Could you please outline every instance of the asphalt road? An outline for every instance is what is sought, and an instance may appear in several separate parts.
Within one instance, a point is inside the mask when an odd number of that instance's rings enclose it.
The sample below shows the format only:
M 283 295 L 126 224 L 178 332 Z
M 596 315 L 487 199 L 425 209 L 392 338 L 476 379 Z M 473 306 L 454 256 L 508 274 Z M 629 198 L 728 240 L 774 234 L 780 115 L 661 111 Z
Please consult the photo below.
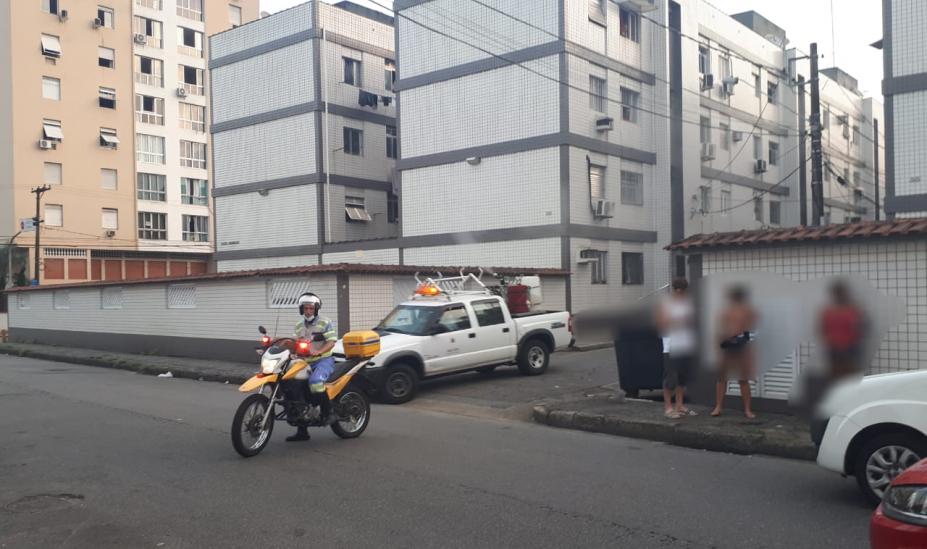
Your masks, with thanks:
M 281 424 L 263 455 L 245 461 L 232 450 L 227 429 L 241 396 L 229 385 L 142 376 L 126 372 L 2 356 L 0 362 L 0 547 L 288 547 L 316 545 L 332 547 L 783 547 L 865 547 L 870 510 L 863 506 L 853 483 L 804 462 L 696 451 L 637 440 L 542 427 L 524 422 L 467 417 L 406 406 L 375 406 L 370 429 L 358 440 L 345 441 L 318 429 L 309 443 L 291 444 L 281 440 L 288 430 Z

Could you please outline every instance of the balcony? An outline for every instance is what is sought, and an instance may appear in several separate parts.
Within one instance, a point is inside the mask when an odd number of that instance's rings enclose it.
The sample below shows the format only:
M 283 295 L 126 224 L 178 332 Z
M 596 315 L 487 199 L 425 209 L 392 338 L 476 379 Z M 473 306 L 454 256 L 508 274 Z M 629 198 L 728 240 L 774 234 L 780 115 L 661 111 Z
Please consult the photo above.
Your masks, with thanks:
M 163 87 L 163 77 L 158 75 L 152 74 L 143 73 L 135 72 L 135 79 L 136 83 L 160 88 Z
M 192 20 L 197 21 L 203 21 L 203 12 L 178 5 L 176 9 L 176 14 L 181 17 Z
M 181 44 L 182 45 L 178 45 L 177 50 L 181 55 L 184 55 L 197 58 L 203 58 L 203 50 L 193 47 Z
M 137 122 L 141 123 L 164 126 L 164 115 L 155 112 L 141 111 L 136 111 L 136 118 Z
M 205 92 L 205 89 L 203 85 L 186 83 L 182 83 L 181 88 L 189 95 L 199 96 L 203 96 Z

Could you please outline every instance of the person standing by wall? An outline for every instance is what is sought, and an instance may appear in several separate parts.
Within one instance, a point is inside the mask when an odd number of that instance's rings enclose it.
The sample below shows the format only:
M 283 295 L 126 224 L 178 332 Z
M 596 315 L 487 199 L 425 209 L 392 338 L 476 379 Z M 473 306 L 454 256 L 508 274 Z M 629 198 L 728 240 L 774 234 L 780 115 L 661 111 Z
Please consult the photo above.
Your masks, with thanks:
M 688 291 L 688 281 L 684 278 L 677 278 L 672 281 L 670 296 L 662 301 L 657 310 L 657 325 L 663 338 L 664 350 L 664 371 L 663 382 L 664 414 L 666 418 L 675 419 L 684 416 L 693 416 L 697 414 L 685 406 L 684 401 L 686 387 L 694 369 L 696 357 L 695 312 L 694 305 Z M 675 407 L 672 401 L 675 395 Z
M 741 287 L 733 287 L 727 293 L 728 303 L 720 315 L 719 329 L 721 354 L 719 368 L 719 375 L 716 387 L 716 404 L 710 415 L 715 417 L 721 415 L 730 372 L 737 374 L 744 407 L 744 413 L 747 418 L 755 418 L 752 408 L 752 397 L 750 383 L 754 376 L 754 368 L 755 354 L 752 342 L 752 331 L 756 325 L 757 314 L 749 301 L 747 290 Z

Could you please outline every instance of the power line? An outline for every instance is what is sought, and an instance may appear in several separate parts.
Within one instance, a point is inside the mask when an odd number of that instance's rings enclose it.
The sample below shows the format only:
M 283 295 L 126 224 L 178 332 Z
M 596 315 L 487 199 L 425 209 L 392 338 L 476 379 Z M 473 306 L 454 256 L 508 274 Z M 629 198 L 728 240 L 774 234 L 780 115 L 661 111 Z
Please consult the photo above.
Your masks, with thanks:
M 768 188 L 758 192 L 751 198 L 736 205 L 726 208 L 718 209 L 720 210 L 702 212 L 704 215 L 718 213 L 725 213 L 744 206 L 745 205 L 753 203 L 755 199 L 764 196 L 780 186 L 799 171 L 800 167 L 796 167 L 780 180 Z

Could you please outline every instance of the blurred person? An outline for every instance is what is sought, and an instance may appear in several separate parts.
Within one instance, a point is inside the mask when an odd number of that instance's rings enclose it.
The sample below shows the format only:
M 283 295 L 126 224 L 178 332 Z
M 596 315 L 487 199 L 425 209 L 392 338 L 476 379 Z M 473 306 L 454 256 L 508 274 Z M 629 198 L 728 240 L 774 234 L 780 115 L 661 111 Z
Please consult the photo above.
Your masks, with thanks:
M 688 291 L 688 281 L 684 278 L 677 278 L 672 281 L 670 295 L 658 305 L 656 321 L 660 333 L 663 338 L 664 356 L 663 393 L 665 418 L 676 419 L 683 416 L 693 416 L 697 414 L 685 406 L 684 401 L 686 386 L 694 368 L 696 353 L 696 339 L 694 323 L 695 315 L 694 305 Z M 672 401 L 675 393 L 675 407 Z
M 828 376 L 830 383 L 858 373 L 862 370 L 860 362 L 862 346 L 866 332 L 866 320 L 863 310 L 852 299 L 847 285 L 841 281 L 837 281 L 830 286 L 831 302 L 820 312 L 818 327 L 820 338 L 825 347 L 828 366 Z
M 728 377 L 732 371 L 737 375 L 744 407 L 744 415 L 751 419 L 756 417 L 752 410 L 752 396 L 749 382 L 754 377 L 754 350 L 751 341 L 751 333 L 756 324 L 757 314 L 749 302 L 747 290 L 741 287 L 733 287 L 727 293 L 728 303 L 720 316 L 719 328 L 721 356 L 719 363 L 719 375 L 716 387 L 716 404 L 710 415 L 716 417 L 721 415 L 727 386 Z

